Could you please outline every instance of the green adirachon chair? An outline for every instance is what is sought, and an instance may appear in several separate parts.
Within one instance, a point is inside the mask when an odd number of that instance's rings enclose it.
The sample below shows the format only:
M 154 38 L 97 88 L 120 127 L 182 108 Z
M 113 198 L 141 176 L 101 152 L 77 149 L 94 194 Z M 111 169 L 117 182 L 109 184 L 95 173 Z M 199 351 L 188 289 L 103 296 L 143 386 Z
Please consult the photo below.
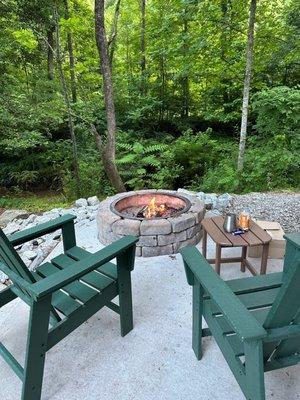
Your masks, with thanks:
M 133 327 L 132 309 L 131 278 L 130 274 L 134 267 L 135 245 L 138 239 L 132 236 L 125 237 L 97 252 L 92 254 L 76 245 L 74 226 L 74 216 L 66 215 L 49 222 L 6 237 L 0 228 L 0 270 L 8 275 L 13 284 L 6 289 L 0 292 L 0 308 L 11 301 L 18 297 L 29 305 L 30 311 L 27 345 L 24 369 L 0 341 L 0 354 L 22 381 L 22 400 L 40 400 L 41 394 L 45 356 L 49 350 L 103 307 L 108 307 L 120 315 L 121 329 L 122 336 L 126 335 Z M 64 253 L 39 266 L 35 272 L 29 271 L 13 247 L 48 233 L 56 231 L 61 228 L 64 248 Z M 119 295 L 119 306 L 111 301 Z M 108 262 L 116 257 L 118 265 Z
M 192 346 L 197 358 L 202 359 L 202 337 L 213 336 L 244 394 L 247 400 L 265 400 L 264 372 L 286 367 L 300 363 L 300 233 L 286 235 L 287 245 L 283 272 L 223 282 L 195 247 L 187 247 L 181 250 L 184 262 L 188 283 L 193 286 L 193 329 Z M 206 321 L 208 328 L 202 328 L 202 315 Z

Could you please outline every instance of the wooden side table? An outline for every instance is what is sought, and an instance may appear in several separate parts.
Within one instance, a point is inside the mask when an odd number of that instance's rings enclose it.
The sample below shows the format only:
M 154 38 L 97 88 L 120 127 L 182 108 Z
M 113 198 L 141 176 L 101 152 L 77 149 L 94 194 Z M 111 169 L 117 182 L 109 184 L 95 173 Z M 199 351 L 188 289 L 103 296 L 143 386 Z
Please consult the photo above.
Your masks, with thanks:
M 260 273 L 261 275 L 266 273 L 269 248 L 269 244 L 271 240 L 271 236 L 254 222 L 250 221 L 250 227 L 249 231 L 241 235 L 234 236 L 230 233 L 226 233 L 223 228 L 224 217 L 220 216 L 202 219 L 203 235 L 203 245 L 202 252 L 204 257 L 206 258 L 207 248 L 207 235 L 209 235 L 216 244 L 216 254 L 215 259 L 206 259 L 211 264 L 215 264 L 215 271 L 220 274 L 221 263 L 228 263 L 241 262 L 241 271 L 245 272 L 246 268 L 254 275 L 259 275 L 247 258 L 247 250 L 249 246 L 255 246 L 262 245 L 263 249 L 261 261 Z M 223 247 L 242 247 L 242 252 L 241 257 L 220 258 Z

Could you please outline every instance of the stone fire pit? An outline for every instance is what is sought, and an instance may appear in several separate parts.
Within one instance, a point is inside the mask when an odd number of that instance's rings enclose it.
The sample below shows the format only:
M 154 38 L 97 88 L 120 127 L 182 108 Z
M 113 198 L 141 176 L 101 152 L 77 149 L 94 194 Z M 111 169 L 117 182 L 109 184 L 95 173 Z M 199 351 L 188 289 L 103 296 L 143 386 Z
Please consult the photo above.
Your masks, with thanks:
M 154 190 L 142 190 L 138 191 L 118 194 L 105 200 L 100 203 L 97 219 L 99 233 L 98 238 L 102 244 L 107 245 L 120 238 L 129 234 L 139 236 L 136 255 L 146 257 L 164 255 L 177 253 L 181 248 L 190 245 L 195 245 L 200 241 L 201 235 L 201 227 L 200 223 L 204 216 L 205 212 L 205 206 L 197 197 L 188 195 L 174 191 Z M 165 203 L 171 210 L 170 215 L 156 217 L 148 219 L 143 217 L 142 213 L 138 211 L 143 209 L 154 196 L 159 204 Z

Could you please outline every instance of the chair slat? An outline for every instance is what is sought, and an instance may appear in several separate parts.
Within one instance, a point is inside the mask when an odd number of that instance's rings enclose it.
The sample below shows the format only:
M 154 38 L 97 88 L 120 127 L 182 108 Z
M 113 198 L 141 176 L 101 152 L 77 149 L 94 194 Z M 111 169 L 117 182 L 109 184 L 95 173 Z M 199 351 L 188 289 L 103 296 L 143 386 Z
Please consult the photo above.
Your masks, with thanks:
M 76 301 L 65 293 L 60 290 L 52 294 L 52 305 L 60 312 L 67 317 L 70 314 L 81 306 L 81 304 Z M 49 270 L 49 264 L 51 269 L 51 265 L 50 263 L 46 263 L 44 264 L 43 264 L 38 268 L 37 273 L 40 277 L 44 278 L 50 275 Z
M 4 233 L 0 227 L 0 260 L 10 268 L 10 269 L 23 278 L 28 282 L 32 283 L 36 282 L 33 275 L 26 266 L 12 245 L 9 241 Z
M 260 290 L 264 290 L 282 286 L 283 277 L 282 276 L 282 272 L 277 273 L 273 273 L 266 275 L 260 275 L 247 278 L 243 278 L 225 281 L 235 294 L 240 294 L 245 293 L 256 292 Z
M 117 266 L 113 263 L 109 262 L 97 268 L 97 271 L 115 280 L 117 279 Z M 84 259 L 87 256 L 91 254 L 86 250 L 76 246 L 71 249 L 67 251 L 67 254 L 74 259 L 80 261 Z
M 65 291 L 72 297 L 79 300 L 80 302 L 84 303 L 91 299 L 93 297 L 98 294 L 98 291 L 97 291 L 78 281 L 75 281 L 65 286 L 63 289 Z M 60 269 L 51 262 L 51 264 L 49 263 L 43 264 L 39 267 L 37 271 L 42 272 L 42 274 L 47 276 L 51 275 L 60 271 Z M 74 260 L 73 262 L 73 266 L 75 264 Z
M 299 294 L 300 280 L 300 254 L 298 253 L 294 258 L 287 272 L 282 286 L 272 306 L 264 324 L 265 329 L 282 327 L 294 322 L 299 318 L 300 308 L 300 298 Z M 287 355 L 288 344 L 294 341 L 296 339 L 284 339 L 278 348 L 278 342 L 269 343 L 264 346 L 264 358 L 268 359 L 271 355 L 276 347 L 277 349 L 272 357 L 276 357 L 276 353 L 280 351 Z
M 92 271 L 86 275 L 81 278 L 81 281 L 90 285 L 100 291 L 101 291 L 107 287 L 107 286 L 113 282 L 113 280 L 107 276 L 98 273 L 94 271 Z M 62 254 L 59 257 L 55 257 L 52 261 L 52 263 L 62 269 L 69 268 L 73 266 L 76 261 L 70 257 Z

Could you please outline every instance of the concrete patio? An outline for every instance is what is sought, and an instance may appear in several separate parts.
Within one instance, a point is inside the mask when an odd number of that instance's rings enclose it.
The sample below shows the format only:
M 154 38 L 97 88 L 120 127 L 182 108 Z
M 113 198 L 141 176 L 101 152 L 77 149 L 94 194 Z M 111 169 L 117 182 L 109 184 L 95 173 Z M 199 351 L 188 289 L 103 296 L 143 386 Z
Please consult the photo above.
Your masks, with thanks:
M 240 400 L 244 399 L 241 391 L 214 340 L 210 338 L 204 340 L 204 358 L 198 362 L 194 356 L 191 346 L 191 288 L 187 285 L 181 258 L 177 255 L 148 258 L 137 258 L 135 270 L 132 275 L 135 326 L 133 331 L 122 339 L 119 332 L 119 321 L 117 315 L 108 309 L 103 309 L 50 351 L 47 355 L 42 400 L 184 400 Z M 28 307 L 18 299 L 0 310 L 0 339 L 23 365 L 27 331 Z M 280 400 L 293 400 L 300 399 L 300 365 L 287 369 L 275 371 L 265 374 L 267 399 Z M 21 382 L 0 358 L 1 400 L 20 400 Z M 78 223 L 77 230 L 78 244 L 91 251 L 99 249 L 95 220 L 88 226 Z M 221 274 L 225 280 L 250 275 L 241 273 L 237 264 L 228 264 L 223 266 Z M 268 272 L 280 271 L 282 267 L 282 260 L 268 260 Z M 237 255 L 238 249 L 230 249 L 226 254 L 233 256 Z M 59 245 L 49 257 L 61 252 Z M 213 250 L 213 244 L 209 242 L 209 257 Z

